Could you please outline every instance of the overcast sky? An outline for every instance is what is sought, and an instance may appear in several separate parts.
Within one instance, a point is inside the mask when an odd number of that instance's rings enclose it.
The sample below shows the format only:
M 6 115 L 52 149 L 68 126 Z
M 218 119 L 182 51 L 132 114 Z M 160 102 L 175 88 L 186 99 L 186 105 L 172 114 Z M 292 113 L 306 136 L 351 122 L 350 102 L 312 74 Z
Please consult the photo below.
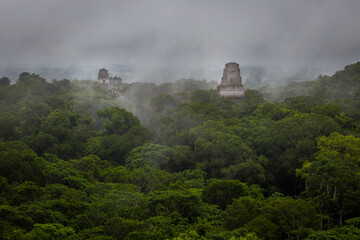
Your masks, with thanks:
M 58 67 L 65 67 L 77 65 L 86 66 L 105 66 L 111 64 L 121 64 L 152 67 L 187 66 L 223 67 L 226 62 L 236 61 L 242 66 L 319 67 L 337 69 L 341 69 L 346 65 L 360 60 L 360 0 L 303 0 L 299 1 L 285 0 L 281 1 L 267 0 L 217 0 L 96 0 L 0 0 L 0 65 L 5 66 L 30 65 Z

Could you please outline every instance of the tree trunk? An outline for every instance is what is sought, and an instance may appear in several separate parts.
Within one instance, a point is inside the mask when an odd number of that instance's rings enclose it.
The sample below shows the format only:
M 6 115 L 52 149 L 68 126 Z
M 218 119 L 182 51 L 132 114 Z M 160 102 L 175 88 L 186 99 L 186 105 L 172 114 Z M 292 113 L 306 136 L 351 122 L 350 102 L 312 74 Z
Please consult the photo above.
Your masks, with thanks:
M 343 222 L 343 207 L 342 207 L 339 212 L 339 225 L 342 226 Z

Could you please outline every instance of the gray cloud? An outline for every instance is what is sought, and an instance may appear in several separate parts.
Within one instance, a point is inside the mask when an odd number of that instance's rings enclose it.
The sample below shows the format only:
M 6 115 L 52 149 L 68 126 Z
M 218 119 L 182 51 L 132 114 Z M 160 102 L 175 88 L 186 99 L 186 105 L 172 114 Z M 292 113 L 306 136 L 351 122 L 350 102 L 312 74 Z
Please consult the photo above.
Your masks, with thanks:
M 360 60 L 360 1 L 356 0 L 339 1 L 335 0 L 299 1 L 292 0 L 256 1 L 227 0 L 223 1 L 199 0 L 195 1 L 185 0 L 139 0 L 135 1 L 129 0 L 118 1 L 114 0 L 16 0 L 12 1 L 2 0 L 0 11 L 0 66 L 16 66 L 27 65 L 61 67 L 78 66 L 104 66 L 114 64 L 124 64 L 149 68 L 180 67 L 184 69 L 215 68 L 221 69 L 226 62 L 231 61 L 239 62 L 241 66 L 278 66 L 290 69 L 306 67 L 323 68 L 331 71 L 339 69 L 346 65 Z

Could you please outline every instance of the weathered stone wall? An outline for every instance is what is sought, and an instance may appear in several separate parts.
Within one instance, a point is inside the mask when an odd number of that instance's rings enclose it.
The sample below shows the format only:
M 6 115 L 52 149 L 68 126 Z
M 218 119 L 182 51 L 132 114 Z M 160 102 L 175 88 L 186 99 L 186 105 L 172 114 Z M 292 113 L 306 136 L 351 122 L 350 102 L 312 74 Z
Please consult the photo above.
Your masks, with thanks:
M 217 87 L 218 92 L 221 96 L 228 97 L 235 101 L 240 99 L 244 97 L 244 88 L 242 84 L 242 79 L 240 75 L 240 71 L 239 64 L 238 64 L 234 62 L 230 62 L 225 65 L 225 68 L 223 72 L 223 77 L 222 77 L 220 86 Z
M 105 79 L 109 78 L 109 76 L 108 72 L 105 68 L 101 68 L 103 69 L 100 69 L 98 75 L 98 79 Z
M 225 64 L 225 68 L 223 72 L 223 76 L 221 80 L 221 85 L 238 85 L 242 86 L 242 80 L 240 75 L 240 71 L 239 64 L 232 62 Z
M 101 86 L 108 88 L 116 88 L 121 87 L 122 83 L 122 79 L 119 77 L 109 77 L 108 71 L 106 69 L 102 68 L 101 70 L 100 68 L 98 75 L 98 79 L 97 83 L 100 87 Z
M 228 97 L 240 98 L 244 97 L 244 87 L 242 86 L 218 86 L 218 90 L 221 96 Z

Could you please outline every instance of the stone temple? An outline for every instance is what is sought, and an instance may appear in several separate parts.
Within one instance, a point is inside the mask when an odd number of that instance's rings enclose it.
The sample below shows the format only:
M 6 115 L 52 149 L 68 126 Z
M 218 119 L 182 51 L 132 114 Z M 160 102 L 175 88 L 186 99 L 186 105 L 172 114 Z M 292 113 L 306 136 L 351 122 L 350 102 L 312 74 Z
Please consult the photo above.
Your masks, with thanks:
M 240 71 L 239 64 L 234 62 L 230 62 L 226 64 L 225 63 L 225 68 L 223 71 L 223 77 L 221 78 L 221 82 L 219 86 L 217 88 L 218 93 L 222 96 L 230 98 L 233 101 L 238 101 L 244 98 L 244 87 L 242 84 L 242 79 L 240 75 Z
M 122 79 L 119 77 L 113 76 L 115 77 L 109 77 L 109 74 L 107 69 L 103 68 L 99 70 L 98 77 L 97 85 L 105 87 L 110 89 L 113 88 L 117 88 L 121 87 L 122 83 Z

